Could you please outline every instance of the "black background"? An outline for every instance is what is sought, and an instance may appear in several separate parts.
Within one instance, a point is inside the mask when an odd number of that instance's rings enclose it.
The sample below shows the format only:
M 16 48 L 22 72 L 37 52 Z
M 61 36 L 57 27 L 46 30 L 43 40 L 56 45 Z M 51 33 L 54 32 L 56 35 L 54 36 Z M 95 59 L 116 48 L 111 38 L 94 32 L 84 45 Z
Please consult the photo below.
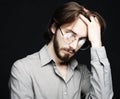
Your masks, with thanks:
M 49 20 L 55 8 L 65 2 L 69 1 L 71 0 L 17 0 L 0 0 L 0 92 L 0 99 L 9 99 L 8 80 L 9 80 L 10 70 L 13 63 L 16 60 L 26 56 L 26 55 L 31 54 L 39 50 L 45 43 L 44 39 L 43 38 L 43 33 L 46 29 Z M 120 5 L 118 5 L 119 3 L 115 0 L 75 0 L 82 4 L 86 7 L 90 9 L 96 10 L 98 12 L 103 16 L 106 21 L 107 25 L 107 28 L 104 35 L 103 39 L 103 43 L 106 48 L 108 57 L 110 61 L 111 65 L 113 83 L 114 97 L 113 99 L 120 99 L 120 57 L 120 51 L 119 53 L 120 47 L 120 35 L 119 37 L 120 31 L 119 32 L 120 27 L 119 22 L 120 21 L 119 8 Z M 85 62 L 89 63 L 88 51 L 83 51 L 85 52 L 79 53 L 79 57 L 81 62 Z

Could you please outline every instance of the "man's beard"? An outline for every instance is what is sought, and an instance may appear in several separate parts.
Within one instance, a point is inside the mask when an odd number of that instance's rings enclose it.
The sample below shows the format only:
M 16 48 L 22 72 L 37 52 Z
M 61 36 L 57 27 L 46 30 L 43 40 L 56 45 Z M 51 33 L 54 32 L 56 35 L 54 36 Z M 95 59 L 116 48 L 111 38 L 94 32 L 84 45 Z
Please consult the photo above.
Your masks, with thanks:
M 53 41 L 54 47 L 54 49 L 56 54 L 58 58 L 64 62 L 68 62 L 71 58 L 69 54 L 64 54 L 64 55 L 63 57 L 60 53 L 60 50 L 65 50 L 65 48 L 62 48 L 60 49 L 59 43 L 57 39 L 57 35 L 56 33 Z M 72 50 L 74 49 L 70 49 Z M 74 52 L 75 51 L 73 51 L 73 52 Z

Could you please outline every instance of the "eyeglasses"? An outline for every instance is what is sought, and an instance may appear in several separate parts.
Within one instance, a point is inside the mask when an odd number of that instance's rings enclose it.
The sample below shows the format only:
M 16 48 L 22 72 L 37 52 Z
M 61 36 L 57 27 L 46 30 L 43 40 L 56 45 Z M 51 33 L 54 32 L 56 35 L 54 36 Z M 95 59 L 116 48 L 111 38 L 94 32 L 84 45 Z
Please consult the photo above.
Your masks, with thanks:
M 70 44 L 76 40 L 78 39 L 75 37 L 77 37 L 75 33 L 71 32 L 63 33 L 62 29 L 59 27 L 61 33 L 63 37 L 64 42 L 68 44 Z M 87 38 L 86 37 L 82 37 L 84 38 L 79 39 L 77 44 L 78 48 L 79 46 L 81 50 L 87 50 L 85 49 L 89 48 L 90 44 Z

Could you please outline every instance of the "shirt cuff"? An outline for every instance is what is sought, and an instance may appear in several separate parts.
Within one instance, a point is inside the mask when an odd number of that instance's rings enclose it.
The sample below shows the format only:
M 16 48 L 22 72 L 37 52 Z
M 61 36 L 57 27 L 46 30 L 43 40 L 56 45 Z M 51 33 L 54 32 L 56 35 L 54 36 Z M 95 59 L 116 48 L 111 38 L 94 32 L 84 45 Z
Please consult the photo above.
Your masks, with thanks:
M 107 58 L 107 56 L 106 51 L 104 46 L 103 46 L 99 48 L 95 48 L 91 47 L 90 49 L 91 55 L 91 60 L 99 60 Z

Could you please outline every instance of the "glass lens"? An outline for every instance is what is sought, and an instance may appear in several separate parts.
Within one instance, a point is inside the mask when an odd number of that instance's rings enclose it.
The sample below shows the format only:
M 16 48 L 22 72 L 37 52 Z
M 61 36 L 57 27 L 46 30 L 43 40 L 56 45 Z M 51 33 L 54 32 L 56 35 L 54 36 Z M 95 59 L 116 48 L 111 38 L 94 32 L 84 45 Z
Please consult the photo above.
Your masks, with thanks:
M 84 38 L 78 41 L 78 47 L 81 47 L 86 41 L 86 39 Z
M 60 30 L 63 36 L 64 41 L 69 44 L 73 42 L 75 39 L 76 41 L 76 38 L 74 34 L 74 33 L 71 32 L 67 33 L 64 34 L 61 29 L 60 27 Z M 78 42 L 78 47 L 80 47 L 80 50 L 84 50 L 88 49 L 91 45 L 88 39 L 84 38 L 82 39 Z
M 73 33 L 66 33 L 65 35 L 64 33 L 64 38 L 67 44 L 68 43 L 72 43 L 75 39 L 75 35 L 74 37 Z
M 87 38 L 85 42 L 81 47 L 80 50 L 84 50 L 88 49 L 91 45 L 91 44 Z

